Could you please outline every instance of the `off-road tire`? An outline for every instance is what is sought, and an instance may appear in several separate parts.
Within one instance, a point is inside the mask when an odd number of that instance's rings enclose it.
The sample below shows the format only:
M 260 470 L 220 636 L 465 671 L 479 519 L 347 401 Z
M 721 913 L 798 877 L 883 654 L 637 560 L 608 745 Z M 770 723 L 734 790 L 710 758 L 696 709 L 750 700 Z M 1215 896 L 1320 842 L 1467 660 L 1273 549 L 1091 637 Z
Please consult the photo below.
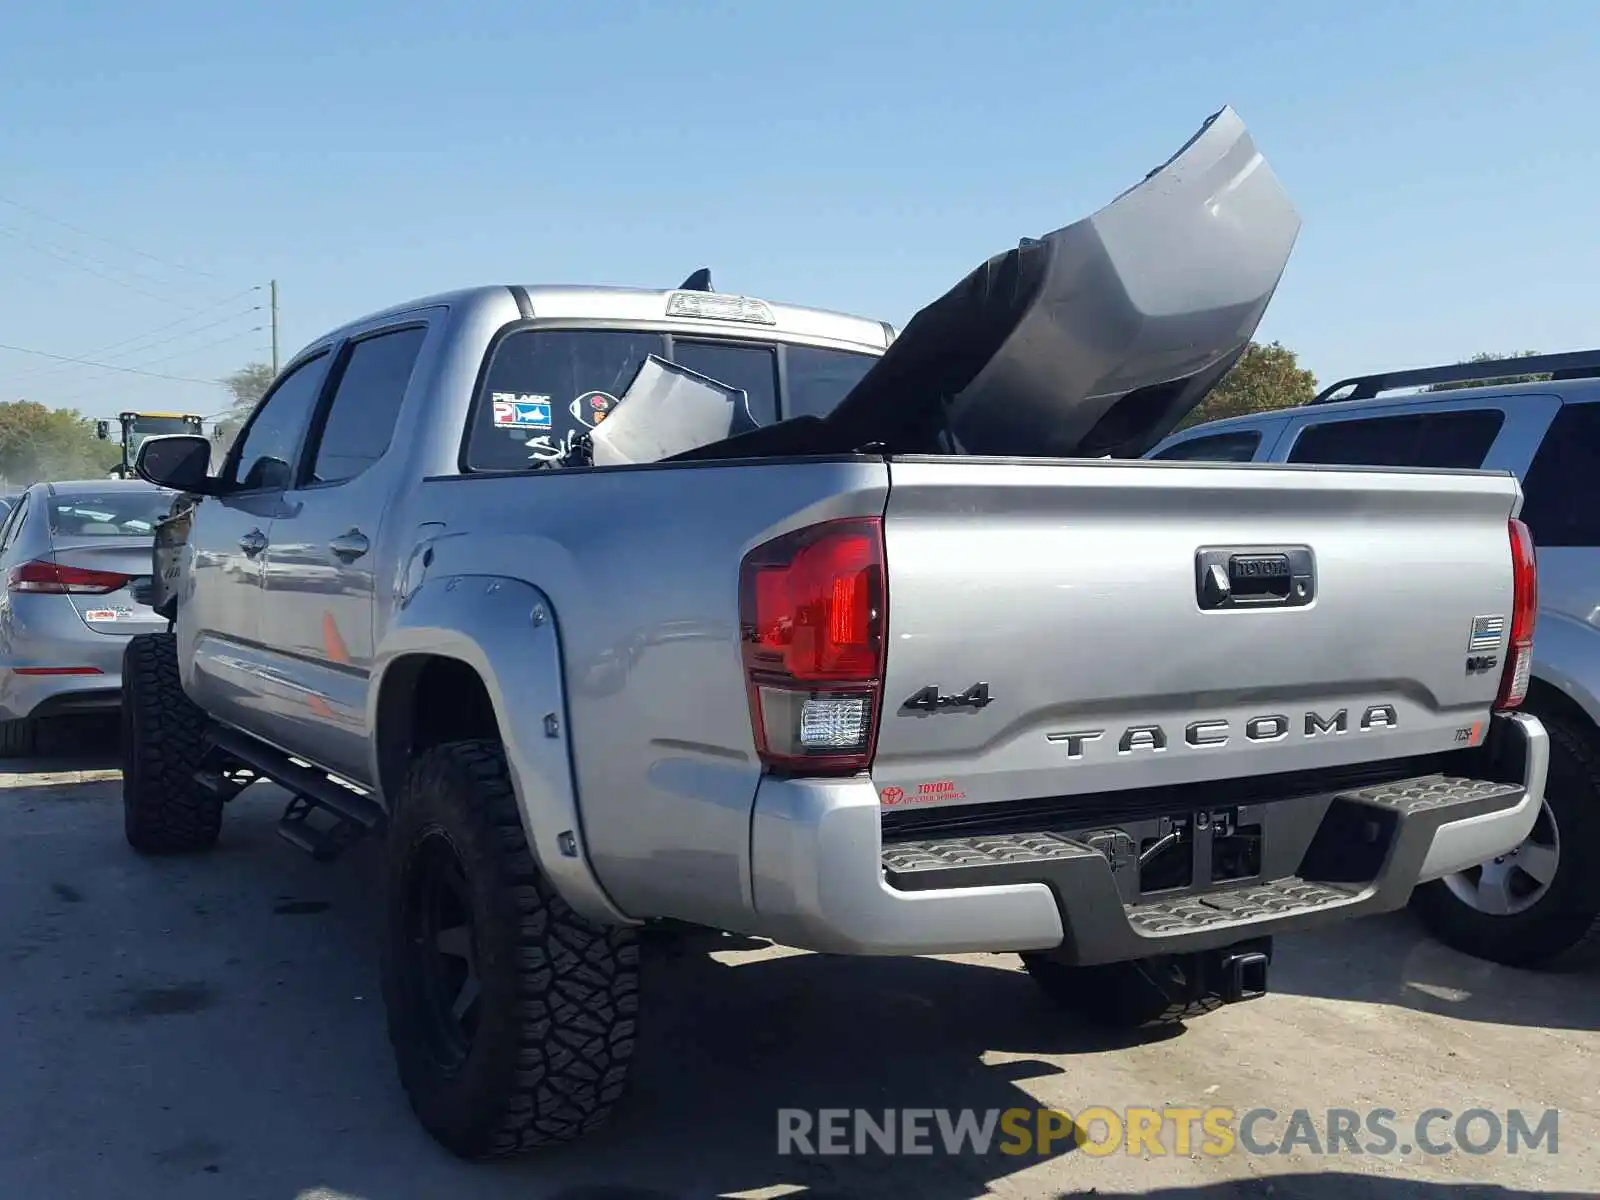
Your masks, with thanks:
M 179 675 L 175 637 L 169 633 L 136 635 L 129 640 L 123 655 L 121 726 L 125 836 L 132 848 L 148 856 L 190 853 L 212 848 L 219 836 L 223 801 L 197 781 L 194 773 L 201 766 L 208 718 L 183 692 Z
M 404 1089 L 421 1124 L 443 1146 L 463 1159 L 497 1158 L 571 1141 L 601 1126 L 623 1093 L 634 1046 L 639 974 L 639 943 L 632 928 L 596 925 L 574 913 L 539 871 L 528 849 L 501 745 L 494 741 L 473 740 L 438 745 L 413 762 L 388 837 L 386 851 L 386 926 L 382 975 L 390 1038 Z M 415 864 L 426 842 L 441 837 L 453 847 L 470 899 L 480 1007 L 469 1049 L 457 1063 L 443 1064 L 431 1048 L 415 950 L 407 934 L 407 902 Z
M 1181 980 L 1171 977 L 1167 960 L 1155 959 L 1086 966 L 1068 965 L 1048 954 L 1026 953 L 1021 956 L 1025 969 L 1052 1003 L 1075 1016 L 1107 1028 L 1136 1029 L 1174 1025 L 1213 1012 L 1224 1005 L 1222 997 L 1211 995 L 1187 1000 Z
M 1499 917 L 1479 912 L 1458 899 L 1442 879 L 1419 886 L 1412 895 L 1411 906 L 1433 938 L 1460 952 L 1508 966 L 1567 971 L 1600 962 L 1600 865 L 1591 859 L 1600 843 L 1600 742 L 1594 729 L 1563 716 L 1539 716 L 1549 737 L 1550 753 L 1545 799 L 1559 832 L 1561 852 L 1554 878 L 1543 896 L 1524 911 Z
M 13 758 L 26 757 L 37 752 L 39 737 L 39 723 L 32 719 L 0 721 L 0 758 Z

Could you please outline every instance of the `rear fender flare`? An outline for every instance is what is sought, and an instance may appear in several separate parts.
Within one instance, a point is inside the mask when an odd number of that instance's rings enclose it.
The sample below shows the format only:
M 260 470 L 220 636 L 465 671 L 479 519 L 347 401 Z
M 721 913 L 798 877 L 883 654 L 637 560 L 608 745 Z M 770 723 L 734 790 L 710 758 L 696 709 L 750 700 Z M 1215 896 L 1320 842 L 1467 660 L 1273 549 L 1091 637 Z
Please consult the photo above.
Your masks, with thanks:
M 449 575 L 430 578 L 401 603 L 377 649 L 367 703 L 371 779 L 382 780 L 384 732 L 379 726 L 381 697 L 390 671 L 407 656 L 428 655 L 454 659 L 473 669 L 483 682 L 493 708 L 529 847 L 541 871 L 574 910 L 592 920 L 609 924 L 635 924 L 612 902 L 590 866 L 574 776 L 559 636 L 554 608 L 541 590 L 524 581 L 503 576 Z

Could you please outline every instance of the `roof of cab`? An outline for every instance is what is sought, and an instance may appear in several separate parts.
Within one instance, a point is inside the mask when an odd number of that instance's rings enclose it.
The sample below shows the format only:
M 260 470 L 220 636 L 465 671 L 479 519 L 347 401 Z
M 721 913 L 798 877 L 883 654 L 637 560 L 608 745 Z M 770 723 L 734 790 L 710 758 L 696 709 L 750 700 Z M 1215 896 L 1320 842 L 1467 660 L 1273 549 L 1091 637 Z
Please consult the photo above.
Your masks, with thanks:
M 541 285 L 523 287 L 536 318 L 545 317 L 661 321 L 667 319 L 668 301 L 680 290 L 558 285 Z M 776 333 L 842 341 L 881 350 L 892 340 L 894 330 L 888 323 L 838 311 L 774 302 L 760 298 L 775 320 L 773 325 L 756 325 L 732 321 L 695 320 L 695 324 L 714 325 L 730 331 L 743 331 L 746 336 L 763 329 Z M 686 292 L 690 296 L 718 296 L 724 293 Z
M 332 330 L 308 344 L 306 349 L 372 323 L 429 308 L 503 302 L 509 297 L 525 299 L 535 319 L 607 320 L 681 325 L 729 336 L 813 339 L 850 344 L 881 353 L 893 339 L 896 331 L 889 323 L 841 312 L 761 300 L 774 318 L 773 325 L 667 316 L 667 302 L 680 289 L 649 289 L 615 286 L 556 285 L 488 285 L 436 294 L 379 310 Z M 687 292 L 692 296 L 715 296 L 727 293 Z

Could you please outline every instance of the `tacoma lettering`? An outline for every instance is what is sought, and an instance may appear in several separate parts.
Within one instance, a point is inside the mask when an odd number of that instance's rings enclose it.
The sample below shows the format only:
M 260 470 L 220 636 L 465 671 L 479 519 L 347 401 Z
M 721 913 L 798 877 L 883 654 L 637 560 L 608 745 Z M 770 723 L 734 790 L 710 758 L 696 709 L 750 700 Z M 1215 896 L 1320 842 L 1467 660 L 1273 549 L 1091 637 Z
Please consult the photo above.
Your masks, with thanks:
M 1365 730 L 1376 728 L 1395 728 L 1397 721 L 1395 710 L 1391 705 L 1376 705 L 1368 708 L 1363 716 L 1360 727 Z
M 1065 744 L 1068 759 L 1079 759 L 1083 757 L 1085 744 L 1100 739 L 1104 734 L 1104 730 L 1092 730 L 1090 731 L 1066 732 L 1047 734 L 1047 740 L 1053 743 Z
M 1341 708 L 1330 718 L 1326 720 L 1314 712 L 1305 713 L 1304 736 L 1309 737 L 1330 733 L 1341 734 L 1347 732 L 1347 710 Z
M 1117 755 L 1136 755 L 1142 752 L 1159 752 L 1168 749 L 1168 734 L 1160 724 L 1142 724 L 1124 728 L 1117 737 L 1116 751 Z M 1230 742 L 1234 728 L 1228 719 L 1219 717 L 1195 720 L 1184 727 L 1183 742 L 1189 746 L 1200 749 L 1222 746 Z M 1241 730 L 1245 739 L 1253 743 L 1278 742 L 1289 736 L 1296 723 L 1286 714 L 1263 714 L 1244 721 Z M 1348 709 L 1343 708 L 1326 715 L 1309 709 L 1298 717 L 1305 738 L 1346 735 L 1351 727 Z M 1104 728 L 1046 733 L 1047 741 L 1065 746 L 1068 760 L 1084 759 L 1088 744 L 1102 739 L 1108 732 Z M 1377 732 L 1397 728 L 1398 719 L 1395 707 L 1386 703 L 1365 707 L 1356 726 L 1362 731 Z
M 1129 727 L 1124 733 L 1119 743 L 1118 753 L 1127 754 L 1135 750 L 1145 749 L 1158 751 L 1166 749 L 1167 742 L 1165 733 L 1159 726 L 1152 725 L 1148 726 Z
M 1246 737 L 1253 741 L 1272 741 L 1280 739 L 1287 735 L 1289 728 L 1288 718 L 1281 715 L 1256 716 L 1245 724 Z

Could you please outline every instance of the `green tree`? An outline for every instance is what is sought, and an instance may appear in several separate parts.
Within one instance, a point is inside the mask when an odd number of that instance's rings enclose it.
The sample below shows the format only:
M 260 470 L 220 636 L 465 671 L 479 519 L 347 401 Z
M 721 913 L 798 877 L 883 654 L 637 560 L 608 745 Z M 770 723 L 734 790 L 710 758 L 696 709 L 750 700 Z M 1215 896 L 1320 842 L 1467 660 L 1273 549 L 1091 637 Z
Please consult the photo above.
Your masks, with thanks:
M 1276 410 L 1309 402 L 1315 396 L 1316 380 L 1313 373 L 1299 367 L 1296 353 L 1276 341 L 1269 344 L 1250 343 L 1240 358 L 1200 405 L 1180 423 L 1179 429 L 1221 418 Z
M 213 436 L 219 447 L 219 454 L 225 453 L 250 413 L 274 380 L 275 375 L 270 365 L 255 361 L 224 377 L 222 381 L 232 395 L 233 403 L 228 412 L 216 422 Z
M 1489 386 L 1501 386 L 1518 383 L 1549 381 L 1550 375 L 1546 373 L 1515 376 L 1508 376 L 1465 382 L 1449 382 L 1430 385 L 1425 391 L 1437 392 Z M 1482 363 L 1508 359 L 1535 357 L 1539 352 L 1532 350 L 1525 350 L 1510 354 L 1491 352 L 1481 352 L 1459 362 L 1466 363 Z
M 275 378 L 272 366 L 255 361 L 224 377 L 223 382 L 233 396 L 234 407 L 249 410 L 259 401 Z
M 120 449 L 113 443 L 100 441 L 95 434 L 94 422 L 74 410 L 52 409 L 33 401 L 23 400 L 0 403 L 0 475 L 9 486 L 23 486 L 44 479 L 103 478 L 120 459 Z

